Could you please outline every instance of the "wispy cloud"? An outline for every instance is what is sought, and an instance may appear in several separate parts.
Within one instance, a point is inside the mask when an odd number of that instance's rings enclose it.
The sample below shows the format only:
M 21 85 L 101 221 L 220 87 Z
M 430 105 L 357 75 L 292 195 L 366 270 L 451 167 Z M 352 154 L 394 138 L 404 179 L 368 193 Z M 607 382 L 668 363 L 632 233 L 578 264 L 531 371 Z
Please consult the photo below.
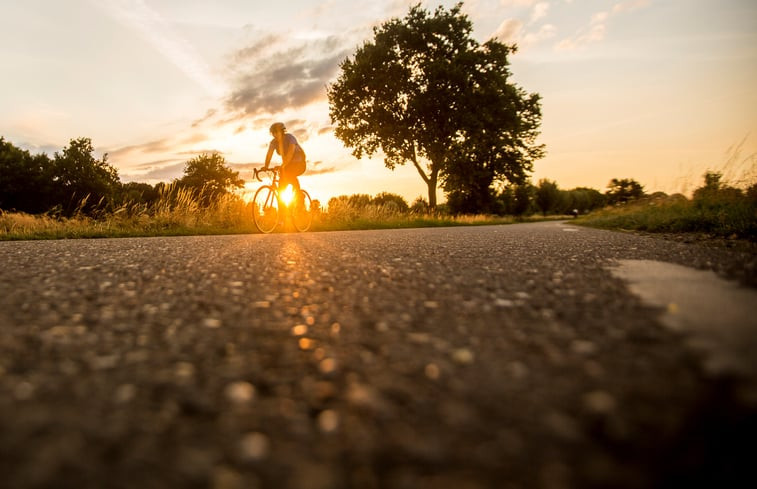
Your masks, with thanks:
M 526 48 L 530 46 L 535 45 L 555 37 L 557 33 L 556 27 L 551 24 L 543 24 L 536 30 L 527 29 L 525 24 L 520 19 L 506 19 L 498 28 L 492 36 L 507 44 L 516 44 L 521 48 Z
M 126 182 L 132 181 L 149 182 L 169 181 L 174 179 L 179 178 L 183 175 L 184 162 L 178 162 L 174 159 L 163 159 L 150 162 L 140 166 L 141 168 L 136 171 L 126 172 L 120 174 L 121 179 Z
M 651 4 L 651 0 L 625 0 L 627 1 L 622 1 L 614 5 L 612 11 L 614 14 L 629 11 L 631 11 L 649 6 Z
M 553 23 L 541 24 L 542 20 L 547 16 L 550 10 L 550 5 L 549 1 L 529 0 L 500 0 L 503 6 L 511 8 L 527 9 L 528 13 L 522 11 L 522 16 L 509 18 L 502 22 L 492 36 L 508 44 L 516 44 L 521 48 L 527 48 L 554 37 L 557 31 Z
M 522 20 L 511 18 L 503 21 L 492 36 L 508 44 L 516 43 L 520 39 L 524 24 Z
M 588 25 L 582 28 L 573 36 L 562 40 L 556 45 L 556 49 L 561 51 L 574 50 L 589 44 L 595 43 L 603 40 L 606 36 L 608 23 L 611 18 L 624 13 L 633 11 L 648 6 L 652 0 L 625 0 L 620 2 L 615 3 L 612 8 L 606 11 L 601 11 L 592 15 Z
M 529 23 L 534 23 L 538 21 L 547 15 L 550 6 L 548 2 L 542 1 L 534 5 Z
M 505 7 L 528 7 L 540 3 L 540 0 L 500 0 L 501 5 Z
M 89 0 L 93 5 L 104 10 L 113 18 L 124 25 L 137 31 L 150 45 L 191 79 L 199 85 L 210 95 L 217 98 L 222 96 L 225 92 L 225 87 L 221 80 L 214 75 L 212 71 L 189 41 L 182 37 L 161 14 L 149 6 L 145 0 Z

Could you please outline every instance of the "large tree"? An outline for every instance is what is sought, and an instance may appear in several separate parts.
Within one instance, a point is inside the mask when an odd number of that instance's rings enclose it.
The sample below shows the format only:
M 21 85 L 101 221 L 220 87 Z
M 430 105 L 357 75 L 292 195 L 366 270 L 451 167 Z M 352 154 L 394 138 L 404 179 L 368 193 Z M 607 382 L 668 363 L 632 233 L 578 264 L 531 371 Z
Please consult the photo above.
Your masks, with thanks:
M 541 118 L 538 94 L 528 94 L 508 81 L 510 75 L 507 57 L 514 48 L 493 40 L 480 44 L 471 37 L 472 25 L 459 4 L 448 10 L 440 6 L 432 14 L 418 5 L 411 8 L 405 19 L 393 19 L 374 29 L 374 39 L 359 47 L 354 56 L 342 61 L 339 79 L 328 87 L 331 120 L 336 124 L 335 133 L 359 158 L 383 151 L 385 164 L 390 169 L 411 162 L 427 186 L 430 206 L 435 208 L 437 184 L 444 183 L 447 193 L 461 192 L 463 199 L 481 200 L 481 192 L 491 194 L 490 186 L 498 178 L 522 183 L 534 159 L 542 156 L 543 148 L 534 144 Z

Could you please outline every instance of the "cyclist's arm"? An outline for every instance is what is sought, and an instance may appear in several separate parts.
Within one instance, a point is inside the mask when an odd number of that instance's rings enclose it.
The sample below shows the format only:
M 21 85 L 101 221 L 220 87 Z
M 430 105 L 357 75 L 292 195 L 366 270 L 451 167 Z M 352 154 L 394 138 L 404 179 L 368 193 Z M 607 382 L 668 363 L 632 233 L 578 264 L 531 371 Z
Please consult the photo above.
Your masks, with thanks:
M 267 153 L 264 165 L 264 169 L 268 169 L 272 156 L 273 156 L 274 148 L 273 144 L 270 144 Z

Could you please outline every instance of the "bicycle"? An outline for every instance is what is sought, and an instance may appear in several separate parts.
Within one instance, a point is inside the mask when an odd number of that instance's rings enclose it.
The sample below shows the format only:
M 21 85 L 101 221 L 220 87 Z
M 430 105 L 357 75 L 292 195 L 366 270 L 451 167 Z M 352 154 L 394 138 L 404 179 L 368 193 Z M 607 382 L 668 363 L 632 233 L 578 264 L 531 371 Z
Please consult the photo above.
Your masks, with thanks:
M 253 218 L 256 228 L 262 233 L 271 233 L 277 226 L 285 224 L 285 220 L 287 216 L 291 217 L 294 228 L 301 232 L 307 231 L 312 224 L 311 199 L 307 191 L 300 189 L 296 196 L 289 185 L 284 189 L 279 189 L 280 171 L 280 166 L 268 169 L 254 169 L 254 176 L 259 182 L 263 181 L 260 177 L 260 173 L 271 173 L 272 183 L 261 186 L 256 192 L 253 199 Z

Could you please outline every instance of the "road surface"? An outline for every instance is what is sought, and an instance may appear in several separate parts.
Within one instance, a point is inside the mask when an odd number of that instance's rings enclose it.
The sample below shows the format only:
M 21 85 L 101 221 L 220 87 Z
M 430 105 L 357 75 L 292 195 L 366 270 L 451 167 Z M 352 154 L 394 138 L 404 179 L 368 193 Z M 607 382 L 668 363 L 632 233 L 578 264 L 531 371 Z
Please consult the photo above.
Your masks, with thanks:
M 586 229 L 555 222 L 506 226 L 266 235 L 46 241 L 0 242 L 0 486 L 10 488 L 195 488 L 234 489 L 428 488 L 439 489 L 610 487 L 730 487 L 749 478 L 756 428 L 754 379 L 727 371 L 707 370 L 706 358 L 686 340 L 686 332 L 664 326 L 664 307 L 644 302 L 612 268 L 629 260 L 659 261 L 707 270 L 749 286 L 754 286 L 756 255 L 634 235 Z

